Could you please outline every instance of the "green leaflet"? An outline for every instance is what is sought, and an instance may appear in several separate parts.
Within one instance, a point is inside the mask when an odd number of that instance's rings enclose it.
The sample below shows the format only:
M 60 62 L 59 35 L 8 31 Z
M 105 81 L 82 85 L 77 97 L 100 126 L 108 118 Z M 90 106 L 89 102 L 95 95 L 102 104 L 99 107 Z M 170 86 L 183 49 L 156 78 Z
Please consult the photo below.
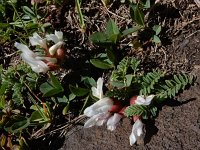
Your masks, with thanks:
M 142 87 L 140 90 L 140 95 L 148 95 L 152 93 L 152 89 L 153 90 L 155 85 L 159 82 L 162 77 L 164 77 L 164 73 L 163 73 L 160 71 L 152 71 L 154 72 L 150 72 L 143 76 L 142 79 L 142 83 L 141 81 Z
M 175 75 L 174 74 L 173 79 L 169 80 L 165 80 L 164 84 L 160 85 L 160 88 L 158 88 L 156 93 L 158 101 L 158 102 L 162 102 L 164 100 L 168 98 L 172 98 L 173 97 L 182 90 L 184 90 L 187 86 L 192 84 L 194 82 L 194 78 L 191 76 L 184 74 L 178 74 L 180 75 Z

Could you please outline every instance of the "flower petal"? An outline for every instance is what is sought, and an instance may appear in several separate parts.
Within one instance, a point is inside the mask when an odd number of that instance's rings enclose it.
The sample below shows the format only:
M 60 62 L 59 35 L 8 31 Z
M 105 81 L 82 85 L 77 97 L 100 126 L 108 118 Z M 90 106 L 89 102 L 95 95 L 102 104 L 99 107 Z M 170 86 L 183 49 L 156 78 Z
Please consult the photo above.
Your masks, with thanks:
M 46 57 L 42 57 L 39 56 L 35 57 L 37 60 L 45 60 L 52 63 L 57 63 L 57 59 L 56 58 Z
M 145 138 L 142 136 L 145 135 L 145 131 L 143 130 L 144 126 L 144 125 L 140 119 L 137 119 L 132 128 L 132 132 L 129 138 L 130 140 L 130 145 L 132 146 L 135 142 L 141 138 Z
M 108 113 L 103 113 L 97 114 L 93 116 L 85 122 L 84 127 L 87 128 L 91 127 L 95 125 L 102 126 L 107 120 L 110 115 L 110 113 L 106 112 Z
M 154 97 L 156 95 L 151 95 L 145 98 L 144 97 L 143 95 L 139 96 L 138 96 L 135 102 L 135 104 L 142 105 L 150 105 L 151 101 Z
M 150 95 L 146 97 L 146 104 L 148 104 L 149 105 L 154 97 L 156 96 L 154 95 Z
M 39 60 L 36 59 L 27 55 L 24 55 L 22 52 L 21 56 L 24 61 L 29 64 L 34 72 L 39 73 L 41 72 L 46 73 L 49 69 L 49 68 L 43 61 Z
M 59 41 L 63 41 L 63 32 L 61 31 L 56 31 L 55 29 L 55 34 L 57 37 Z
M 139 105 L 143 105 L 145 102 L 144 96 L 143 95 L 141 96 L 137 96 L 137 99 L 135 100 L 135 104 Z
M 36 59 L 37 55 L 26 46 L 26 45 L 19 43 L 16 42 L 14 45 L 15 47 L 21 51 L 22 51 L 21 56 L 24 61 L 29 64 L 34 72 L 39 73 L 41 72 L 46 73 L 49 69 L 49 68 L 43 61 L 39 60 Z
M 96 119 L 97 115 L 94 115 L 94 116 L 87 120 L 84 125 L 84 128 L 88 128 L 94 126 L 96 123 Z
M 47 40 L 52 41 L 55 43 L 55 44 L 59 42 L 59 40 L 57 36 L 53 34 L 48 34 L 50 35 L 46 35 Z
M 97 87 L 92 87 L 92 95 L 100 99 L 104 98 L 103 97 L 103 79 L 101 78 L 100 77 L 97 81 Z
M 116 129 L 117 124 L 121 119 L 122 117 L 123 116 L 117 113 L 113 113 L 115 114 L 109 118 L 107 122 L 107 129 L 112 131 Z
M 29 37 L 29 40 L 32 46 L 40 45 L 41 47 L 47 49 L 46 39 L 42 39 L 36 32 L 34 34 L 33 32 L 33 37 Z
M 84 110 L 84 115 L 88 116 L 89 117 L 93 116 L 94 115 L 99 113 L 106 112 L 111 108 L 113 104 L 113 100 L 107 97 L 106 97 L 102 99 L 101 99 L 92 105 L 88 107 Z
M 134 145 L 137 140 L 133 132 L 132 132 L 130 136 L 129 137 L 129 141 L 131 146 Z
M 25 55 L 29 55 L 33 57 L 37 56 L 36 55 L 34 52 L 29 49 L 26 45 L 16 42 L 15 42 L 14 46 L 19 50 L 23 52 Z
M 102 126 L 105 122 L 106 124 L 106 120 L 107 121 L 111 114 L 108 112 L 104 113 L 101 113 L 98 118 L 96 124 L 98 126 Z
M 50 55 L 54 55 L 56 53 L 57 49 L 61 47 L 64 43 L 61 41 L 59 41 L 59 42 L 50 47 L 49 50 Z

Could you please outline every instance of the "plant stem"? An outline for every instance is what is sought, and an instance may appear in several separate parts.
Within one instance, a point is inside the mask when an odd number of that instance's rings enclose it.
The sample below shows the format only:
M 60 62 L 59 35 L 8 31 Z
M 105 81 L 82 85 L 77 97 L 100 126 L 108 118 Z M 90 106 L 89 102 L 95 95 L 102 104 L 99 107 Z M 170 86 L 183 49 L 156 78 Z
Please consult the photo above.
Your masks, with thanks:
M 34 94 L 34 96 L 42 105 L 43 103 L 32 91 L 28 85 L 24 82 L 25 85 L 28 89 L 33 96 Z
M 85 107 L 89 99 L 89 96 L 87 96 L 83 106 L 79 113 L 79 115 L 81 115 L 83 111 L 83 110 Z
M 44 114 L 44 112 L 43 114 L 35 100 L 34 99 L 31 95 L 32 94 L 28 93 L 29 96 L 34 105 L 36 106 L 40 114 L 44 119 L 45 120 L 46 120 L 46 116 Z
M 80 23 L 80 25 L 81 29 L 85 30 L 85 25 L 82 12 L 80 7 L 80 3 L 79 0 L 76 0 L 76 7 L 78 12 Z

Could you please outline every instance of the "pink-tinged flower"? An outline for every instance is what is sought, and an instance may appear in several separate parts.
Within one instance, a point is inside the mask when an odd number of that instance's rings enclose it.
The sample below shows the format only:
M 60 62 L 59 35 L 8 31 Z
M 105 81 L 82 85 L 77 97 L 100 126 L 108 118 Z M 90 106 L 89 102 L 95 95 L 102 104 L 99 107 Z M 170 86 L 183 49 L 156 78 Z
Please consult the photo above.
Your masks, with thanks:
M 132 128 L 132 131 L 130 137 L 129 135 L 130 144 L 131 146 L 135 144 L 136 140 L 138 143 L 139 140 L 143 140 L 145 135 L 145 132 L 144 125 L 140 119 L 137 119 Z
M 102 125 L 107 122 L 107 129 L 113 131 L 116 127 L 117 124 L 123 116 L 123 115 L 118 113 L 123 107 L 119 101 L 115 100 L 115 101 L 112 99 L 108 97 L 104 97 L 103 92 L 103 79 L 101 78 L 99 78 L 97 82 L 97 87 L 92 87 L 92 94 L 99 99 L 97 102 L 92 105 L 88 107 L 84 110 L 84 115 L 87 115 L 85 116 L 90 117 L 90 119 L 86 121 L 84 127 L 87 128 L 91 127 L 95 125 L 101 126 Z
M 17 42 L 13 45 L 22 52 L 21 55 L 22 59 L 31 66 L 32 70 L 37 73 L 43 72 L 44 73 L 45 73 L 50 69 L 47 64 L 46 65 L 43 61 L 39 60 L 43 57 L 39 58 L 37 58 L 38 56 L 25 45 L 20 43 L 17 43 Z
M 111 131 L 115 130 L 118 123 L 122 118 L 124 116 L 120 115 L 122 114 L 114 113 L 114 115 L 113 115 L 108 119 L 107 124 L 107 129 Z
M 29 40 L 32 46 L 34 46 L 38 45 L 45 49 L 47 49 L 46 39 L 42 39 L 36 32 L 34 34 L 33 32 L 33 37 L 29 37 Z
M 97 87 L 93 87 L 91 88 L 92 92 L 92 95 L 98 98 L 98 99 L 102 99 L 103 97 L 103 79 L 101 78 L 100 77 L 97 81 Z
M 62 48 L 60 47 L 64 44 L 63 37 L 63 32 L 59 31 L 55 31 L 55 34 L 52 34 L 46 35 L 47 40 L 53 41 L 55 44 L 49 48 L 49 53 L 50 55 L 54 55 L 59 48 Z
M 145 98 L 142 94 L 141 96 L 137 96 L 137 99 L 135 100 L 135 104 L 140 105 L 150 105 L 150 104 L 152 100 L 155 96 L 156 95 L 150 95 Z

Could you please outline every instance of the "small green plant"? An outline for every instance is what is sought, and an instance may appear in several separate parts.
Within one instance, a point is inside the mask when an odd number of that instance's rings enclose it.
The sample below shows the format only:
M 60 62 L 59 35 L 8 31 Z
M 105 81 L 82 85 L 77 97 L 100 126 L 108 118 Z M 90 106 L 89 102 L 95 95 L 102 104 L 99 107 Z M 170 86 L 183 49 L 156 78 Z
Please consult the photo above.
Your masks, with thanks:
M 1 40 L 0 42 L 4 43 L 5 41 L 9 41 L 14 40 L 11 38 L 15 37 L 16 33 L 18 35 L 17 38 L 22 41 L 26 40 L 30 34 L 34 33 L 32 32 L 40 31 L 45 32 L 45 29 L 51 25 L 51 24 L 47 22 L 43 24 L 41 21 L 43 18 L 40 14 L 39 16 L 37 5 L 30 6 L 26 6 L 25 4 L 29 5 L 27 4 L 29 3 L 23 3 L 22 5 L 20 1 L 13 0 L 7 1 L 2 0 L 1 2 L 0 0 L 0 27 L 1 27 L 0 31 L 1 35 L 0 34 Z M 12 14 L 13 18 L 11 18 L 8 20 L 6 19 L 7 17 Z M 17 6 L 22 6 L 20 7 Z M 23 28 L 23 33 L 22 31 Z
M 124 117 L 130 117 L 135 122 L 131 134 L 129 138 L 131 146 L 140 140 L 144 140 L 145 132 L 144 125 L 141 120 L 147 119 L 151 119 L 157 116 L 158 112 L 158 106 L 166 100 L 170 100 L 180 92 L 190 85 L 194 83 L 194 77 L 190 76 L 183 73 L 182 74 L 174 75 L 171 77 L 163 72 L 158 70 L 154 70 L 149 72 L 144 72 L 140 67 L 140 60 L 133 57 L 124 57 L 119 63 L 115 69 L 113 70 L 108 83 L 109 84 L 108 89 L 105 95 L 103 95 L 103 79 L 101 78 L 98 79 L 96 87 L 92 87 L 92 95 L 98 98 L 98 101 L 93 104 L 85 109 L 84 112 L 85 116 L 90 117 L 85 123 L 83 127 L 88 128 L 96 125 L 100 126 L 106 123 L 107 129 L 112 131 L 116 129 L 117 123 Z
M 136 95 L 144 95 L 144 97 L 148 96 L 149 95 L 155 95 L 154 101 L 151 106 L 155 107 L 154 105 L 162 102 L 165 100 L 170 99 L 172 98 L 182 90 L 183 90 L 188 86 L 192 84 L 194 80 L 194 78 L 185 74 L 181 74 L 175 75 L 170 79 L 165 79 L 169 77 L 167 77 L 164 72 L 154 70 L 151 72 L 146 73 L 142 72 L 141 72 L 139 67 L 140 61 L 133 57 L 131 58 L 127 57 L 121 60 L 121 61 L 115 70 L 113 70 L 110 80 L 111 89 L 105 94 L 109 97 L 112 97 L 125 101 Z M 143 115 L 143 118 L 147 119 L 148 118 L 147 113 L 147 111 L 150 118 L 152 113 L 153 117 L 156 114 L 154 110 L 151 114 L 152 109 L 148 109 L 151 105 L 147 107 L 148 106 L 142 107 L 143 106 L 132 105 L 134 106 L 129 106 L 125 112 L 126 117 L 127 116 L 134 116 L 136 115 L 141 116 L 140 112 L 141 113 L 145 115 Z
M 25 138 L 24 137 L 24 132 L 26 128 L 30 125 L 31 121 L 29 118 L 31 116 L 25 115 L 23 113 L 23 109 L 25 110 L 29 109 L 30 104 L 27 100 L 27 94 L 24 94 L 28 91 L 36 90 L 37 86 L 37 83 L 39 78 L 37 74 L 33 72 L 30 68 L 23 64 L 20 64 L 15 67 L 10 67 L 6 70 L 4 70 L 1 65 L 0 80 L 0 129 L 2 134 L 0 136 L 2 137 L 1 142 L 3 148 L 13 148 L 14 146 L 19 147 L 23 147 L 26 142 Z M 12 139 L 17 139 L 18 140 L 14 140 Z
M 118 59 L 116 55 L 116 51 L 114 46 L 119 42 L 121 38 L 131 33 L 138 31 L 138 30 L 142 28 L 139 26 L 127 29 L 121 32 L 114 21 L 111 18 L 106 25 L 106 30 L 103 32 L 97 32 L 91 35 L 90 37 L 91 41 L 95 44 L 103 47 L 106 48 L 106 53 L 102 53 L 98 55 L 97 54 L 97 58 L 91 59 L 90 62 L 96 67 L 103 69 L 109 69 L 114 68 L 117 63 L 118 63 Z
M 76 96 L 70 95 L 68 99 L 64 94 L 64 90 L 62 86 L 59 81 L 53 74 L 49 73 L 49 80 L 43 83 L 42 82 L 46 80 L 45 76 L 39 76 L 39 74 L 32 71 L 32 69 L 25 64 L 21 63 L 14 67 L 10 67 L 6 70 L 1 67 L 0 70 L 0 132 L 0 136 L 1 146 L 3 149 L 17 147 L 19 148 L 28 147 L 26 141 L 28 137 L 33 136 L 34 138 L 33 130 L 44 130 L 48 128 L 51 124 L 55 118 L 54 113 L 55 109 L 63 108 L 63 115 L 67 115 L 68 111 L 65 106 L 67 105 L 69 108 L 69 102 L 73 100 Z M 43 94 L 41 96 L 40 90 Z
M 152 4 L 150 0 L 146 0 L 144 1 L 139 1 L 136 3 L 130 3 L 130 14 L 132 19 L 136 25 L 137 26 L 141 26 L 141 28 L 143 30 L 138 31 L 142 33 L 144 32 L 150 34 L 150 37 L 148 43 L 152 43 L 159 44 L 161 43 L 161 41 L 159 37 L 159 35 L 161 31 L 161 27 L 160 25 L 156 25 L 150 26 L 149 25 L 145 20 L 145 16 L 152 17 L 150 16 L 149 16 L 149 12 L 154 5 L 155 5 L 154 3 Z
M 93 43 L 97 45 L 105 48 L 105 53 L 98 54 L 95 58 L 91 59 L 90 61 L 95 67 L 103 69 L 109 69 L 114 68 L 120 59 L 117 56 L 117 51 L 116 45 L 119 44 L 120 40 L 130 34 L 135 33 L 133 32 L 138 32 L 137 37 L 134 41 L 133 43 L 133 47 L 135 47 L 135 43 L 139 44 L 141 48 L 143 46 L 143 44 L 150 43 L 160 44 L 161 42 L 159 35 L 161 31 L 161 26 L 159 25 L 154 25 L 153 27 L 149 27 L 147 22 L 146 24 L 145 20 L 145 16 L 144 12 L 149 9 L 151 8 L 150 1 L 151 0 L 146 0 L 148 1 L 139 1 L 136 3 L 130 3 L 130 14 L 134 24 L 135 25 L 131 28 L 126 29 L 122 31 L 118 28 L 115 22 L 111 19 L 107 22 L 106 29 L 104 32 L 97 32 L 91 35 L 90 39 Z M 138 40 L 141 39 L 143 40 L 143 37 L 139 37 L 144 33 L 149 33 L 147 34 L 151 36 L 147 38 L 148 41 L 143 41 L 144 43 Z

